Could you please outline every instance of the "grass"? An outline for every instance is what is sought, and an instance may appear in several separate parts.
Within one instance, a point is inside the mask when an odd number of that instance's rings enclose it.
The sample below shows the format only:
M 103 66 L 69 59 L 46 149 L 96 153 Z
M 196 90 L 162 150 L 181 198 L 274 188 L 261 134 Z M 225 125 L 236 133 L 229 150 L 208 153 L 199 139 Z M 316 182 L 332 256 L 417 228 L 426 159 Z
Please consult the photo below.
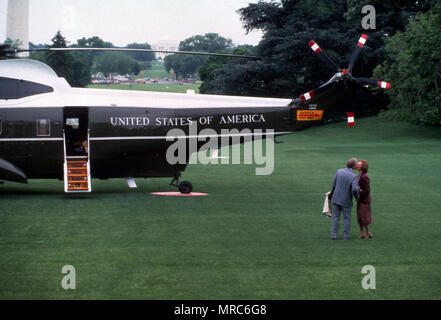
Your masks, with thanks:
M 185 93 L 189 90 L 193 90 L 197 93 L 199 93 L 200 84 L 186 83 L 182 84 L 170 82 L 171 83 L 149 83 L 143 84 L 135 83 L 130 85 L 126 84 L 114 84 L 110 85 L 104 84 L 92 84 L 88 85 L 88 88 L 111 89 L 126 90 L 153 91 L 158 92 L 166 92 Z M 167 73 L 164 67 L 163 63 L 156 61 L 152 61 L 152 68 L 148 70 L 143 70 L 143 78 L 157 79 L 160 80 L 166 78 L 172 79 L 173 77 L 172 73 Z M 134 78 L 139 78 L 139 75 Z
M 425 299 L 441 299 L 441 253 L 439 239 L 441 224 L 440 200 L 441 188 L 441 131 L 437 128 L 418 127 L 409 124 L 386 122 L 375 117 L 357 120 L 355 128 L 349 129 L 342 123 L 313 128 L 277 139 L 285 143 L 275 145 L 275 170 L 271 176 L 256 176 L 253 165 L 190 165 L 182 176 L 192 182 L 196 191 L 210 193 L 207 197 L 155 197 L 149 192 L 172 190 L 167 179 L 137 179 L 138 190 L 128 189 L 123 179 L 93 180 L 93 194 L 82 196 L 64 195 L 61 180 L 31 180 L 29 185 L 6 183 L 0 187 L 0 299 Z M 329 241 L 330 221 L 322 216 L 324 193 L 329 190 L 335 170 L 344 166 L 346 160 L 353 156 L 369 160 L 373 203 L 373 240 L 359 240 L 354 209 L 350 240 Z M 64 290 L 61 286 L 63 265 L 73 265 L 76 269 L 76 290 Z M 376 290 L 364 290 L 361 286 L 363 265 L 373 265 L 376 269 Z
M 136 83 L 131 85 L 125 84 L 113 84 L 109 86 L 104 84 L 89 85 L 88 88 L 110 89 L 121 90 L 132 90 L 147 91 L 166 92 L 185 93 L 189 90 L 193 90 L 197 93 L 199 93 L 199 88 L 200 84 L 193 84 L 185 83 L 181 85 L 177 83 L 168 83 L 164 84 L 160 83 L 156 83 L 136 84 Z
M 165 69 L 164 64 L 163 62 L 155 61 L 151 61 L 151 69 L 141 71 L 143 72 L 143 78 L 157 79 L 172 78 L 173 78 L 173 72 L 168 73 Z

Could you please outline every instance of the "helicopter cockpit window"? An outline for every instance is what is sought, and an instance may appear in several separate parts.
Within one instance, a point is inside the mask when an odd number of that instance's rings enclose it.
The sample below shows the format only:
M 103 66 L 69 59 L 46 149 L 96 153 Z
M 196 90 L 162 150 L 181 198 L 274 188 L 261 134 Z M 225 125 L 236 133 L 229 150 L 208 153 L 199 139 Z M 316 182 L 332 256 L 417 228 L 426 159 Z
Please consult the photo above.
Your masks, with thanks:
M 53 92 L 54 90 L 52 87 L 38 83 L 24 80 L 8 78 L 4 77 L 0 77 L 0 99 L 18 99 L 29 96 L 45 93 Z
M 38 119 L 37 122 L 37 136 L 50 136 L 50 120 L 48 119 Z

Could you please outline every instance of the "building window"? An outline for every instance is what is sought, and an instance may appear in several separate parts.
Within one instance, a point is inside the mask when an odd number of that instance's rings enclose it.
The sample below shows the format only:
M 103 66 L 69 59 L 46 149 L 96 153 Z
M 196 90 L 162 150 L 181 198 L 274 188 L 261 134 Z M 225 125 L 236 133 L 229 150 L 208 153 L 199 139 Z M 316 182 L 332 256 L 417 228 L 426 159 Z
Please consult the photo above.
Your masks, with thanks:
M 38 119 L 37 122 L 37 136 L 50 136 L 50 120 L 48 119 Z

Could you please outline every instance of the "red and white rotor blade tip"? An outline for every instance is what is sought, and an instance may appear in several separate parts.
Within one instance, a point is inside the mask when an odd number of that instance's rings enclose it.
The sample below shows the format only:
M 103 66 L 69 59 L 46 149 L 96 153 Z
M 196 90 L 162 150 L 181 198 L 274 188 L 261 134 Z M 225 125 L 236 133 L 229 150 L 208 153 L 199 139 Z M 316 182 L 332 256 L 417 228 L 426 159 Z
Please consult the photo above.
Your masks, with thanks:
M 377 85 L 381 88 L 385 89 L 387 90 L 391 88 L 391 87 L 390 83 L 382 81 L 378 81 Z
M 313 40 L 311 40 L 308 44 L 309 46 L 318 56 L 329 68 L 337 70 L 339 69 L 338 65 L 324 53 L 318 44 Z
M 322 51 L 320 47 L 318 45 L 314 40 L 311 40 L 309 43 L 310 48 L 317 54 L 320 54 Z
M 303 101 L 305 101 L 309 100 L 313 98 L 315 94 L 314 91 L 310 91 L 304 94 L 300 95 L 300 99 Z
M 367 41 L 368 35 L 364 34 L 362 34 L 358 41 L 357 46 L 361 48 L 365 45 L 366 41 Z
M 355 125 L 355 121 L 354 114 L 353 112 L 348 112 L 347 115 L 348 126 L 351 127 L 353 127 Z

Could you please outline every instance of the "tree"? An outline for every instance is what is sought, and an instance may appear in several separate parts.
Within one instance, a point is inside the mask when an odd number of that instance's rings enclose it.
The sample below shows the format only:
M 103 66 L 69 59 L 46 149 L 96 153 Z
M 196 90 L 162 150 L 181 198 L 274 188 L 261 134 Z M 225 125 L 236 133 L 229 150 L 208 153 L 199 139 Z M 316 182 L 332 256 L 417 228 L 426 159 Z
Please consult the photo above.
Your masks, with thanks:
M 351 24 L 351 28 L 357 33 L 368 33 L 369 37 L 368 46 L 363 55 L 363 65 L 366 70 L 372 73 L 375 67 L 388 59 L 387 53 L 385 49 L 385 41 L 396 33 L 404 30 L 410 19 L 420 13 L 429 11 L 439 0 L 424 0 L 420 1 L 410 0 L 388 1 L 376 0 L 348 0 L 348 8 L 345 14 L 347 22 Z M 367 5 L 372 5 L 375 9 L 376 25 L 376 29 L 363 30 L 361 26 L 362 8 Z
M 262 40 L 257 47 L 257 55 L 271 57 L 275 59 L 256 61 L 249 61 L 245 64 L 235 65 L 234 74 L 232 70 L 228 70 L 232 65 L 227 66 L 218 71 L 217 90 L 221 90 L 222 86 L 229 89 L 224 93 L 231 94 L 264 96 L 293 97 L 322 84 L 333 74 L 334 70 L 329 70 L 311 51 L 307 44 L 312 39 L 316 40 L 331 58 L 338 64 L 342 66 L 346 63 L 345 58 L 348 57 L 354 45 L 355 37 L 348 36 L 347 26 L 344 16 L 346 9 L 346 0 L 328 1 L 285 0 L 280 3 L 272 2 L 259 2 L 238 10 L 245 30 L 249 32 L 255 29 L 261 29 L 264 33 Z M 227 75 L 231 75 L 238 82 L 227 80 Z M 242 81 L 249 78 L 247 82 Z M 250 80 L 250 75 L 254 76 Z
M 22 41 L 18 39 L 14 39 L 14 40 L 10 38 L 7 38 L 4 43 L 5 44 L 9 44 L 11 47 L 11 49 L 22 49 L 23 43 Z
M 4 42 L 5 45 L 9 45 L 11 49 L 16 49 L 14 50 L 21 49 L 22 49 L 23 42 L 18 39 L 16 39 L 14 40 L 8 37 Z M 0 56 L 0 60 L 7 59 L 7 57 L 5 56 Z
M 105 41 L 97 36 L 87 38 L 83 37 L 83 38 L 77 40 L 77 43 L 72 45 L 72 47 L 87 48 L 112 48 L 115 46 L 110 42 Z M 91 68 L 92 70 L 94 60 L 97 56 L 101 54 L 103 52 L 95 51 L 85 51 L 80 53 L 84 56 L 86 60 L 90 70 Z
M 59 77 L 64 77 L 71 86 L 86 86 L 90 81 L 90 71 L 87 62 L 82 54 L 63 51 L 47 51 L 45 57 L 45 63 L 52 67 Z M 52 39 L 52 44 L 48 47 L 55 48 L 67 48 L 67 42 L 59 30 Z
M 141 62 L 149 62 L 154 60 L 155 56 L 153 52 L 127 52 L 126 54 L 130 56 L 134 59 Z M 131 43 L 126 46 L 126 48 L 135 49 L 145 49 L 150 50 L 153 48 L 147 43 Z
M 101 48 L 111 48 L 115 46 L 110 42 L 105 41 L 97 36 L 87 38 L 83 37 L 83 38 L 77 40 L 77 44 L 72 46 L 73 47 L 82 47 Z
M 56 51 L 58 52 L 51 51 L 47 51 L 46 54 L 46 58 L 47 64 L 52 67 L 59 77 L 64 77 L 69 83 L 72 78 L 72 65 L 73 59 L 71 53 L 66 51 Z M 48 47 L 53 48 L 67 48 L 67 43 L 66 39 L 62 36 L 60 31 L 58 31 L 55 36 L 51 40 L 53 44 Z
M 177 80 L 179 78 L 191 76 L 196 73 L 198 69 L 202 64 L 206 58 L 206 57 L 190 55 L 173 54 L 165 57 L 164 62 L 164 66 L 168 74 L 172 70 L 175 72 Z
M 413 17 L 403 32 L 397 33 L 386 42 L 386 49 L 390 59 L 375 70 L 376 76 L 384 76 L 386 80 L 394 84 L 389 92 L 391 101 L 389 110 L 384 114 L 387 118 L 412 122 L 422 124 L 441 126 L 441 35 L 439 31 L 441 27 L 441 4 L 426 13 Z
M 139 73 L 140 70 L 138 62 L 132 58 L 122 53 L 116 52 L 105 52 L 95 58 L 93 70 L 95 72 L 102 72 L 107 76 L 114 73 L 123 74 L 128 74 L 132 73 L 134 74 Z
M 204 83 L 200 86 L 203 87 L 205 82 L 206 83 L 207 83 L 214 78 L 214 71 L 225 65 L 228 62 L 229 58 L 220 56 L 209 56 L 204 62 L 198 70 L 199 78 Z M 219 53 L 223 54 L 227 52 L 223 51 L 218 51 L 215 53 Z M 205 91 L 208 89 L 204 89 L 201 91 Z
M 219 56 L 209 56 L 205 61 L 198 70 L 199 78 L 203 82 L 199 89 L 201 93 L 208 93 L 223 92 L 216 87 L 223 81 L 213 81 L 218 75 L 217 71 L 227 66 L 230 61 L 232 65 L 234 65 L 248 62 L 244 59 L 236 60 L 231 61 L 232 58 L 225 57 Z M 254 51 L 254 47 L 247 45 L 241 46 L 234 49 L 233 54 L 240 55 L 247 55 L 251 54 L 250 51 Z M 225 51 L 216 51 L 216 53 L 228 53 Z
M 89 66 L 85 56 L 83 52 L 71 52 L 72 60 L 71 69 L 72 67 L 72 77 L 69 82 L 72 86 L 77 87 L 85 87 L 90 83 L 91 79 L 91 69 Z
M 353 70 L 354 77 L 372 77 L 374 68 L 387 58 L 384 41 L 405 26 L 408 17 L 429 9 L 433 0 L 420 1 L 402 0 L 393 2 L 358 0 L 281 0 L 280 3 L 276 1 L 252 3 L 238 10 L 243 26 L 247 32 L 258 29 L 264 32 L 263 37 L 256 50 L 257 55 L 273 58 L 259 61 L 235 62 L 231 60 L 212 71 L 214 76 L 208 77 L 201 91 L 206 93 L 280 97 L 291 98 L 320 86 L 332 76 L 335 70 L 329 68 L 313 54 L 307 44 L 313 38 L 341 68 L 347 67 L 352 52 L 361 33 L 368 33 L 369 39 Z M 352 92 L 352 96 L 348 95 L 343 103 L 348 103 L 357 115 L 377 113 L 388 105 L 387 96 L 382 93 L 375 97 L 363 88 L 358 88 L 356 92 Z M 364 5 L 373 3 L 377 11 L 377 30 L 367 30 L 361 29 L 362 14 L 361 9 Z
M 135 60 L 139 62 L 138 67 L 136 67 L 140 70 L 137 72 L 138 74 L 141 69 L 146 70 L 151 68 L 151 63 L 155 58 L 155 56 L 153 52 L 126 52 L 125 54 L 129 56 Z M 126 46 L 126 48 L 135 49 L 143 49 L 152 50 L 151 46 L 147 43 L 131 43 Z
M 208 33 L 204 35 L 195 35 L 180 42 L 179 49 L 181 51 L 209 52 L 213 53 L 219 50 L 228 50 L 232 48 L 232 40 L 223 37 L 215 33 Z M 196 73 L 198 69 L 203 63 L 207 57 L 176 54 L 165 56 L 164 63 L 167 72 L 171 72 L 172 68 L 178 77 L 185 77 Z
M 200 51 L 209 52 L 213 53 L 219 50 L 226 50 L 232 48 L 232 40 L 223 37 L 216 33 L 207 33 L 203 35 L 196 35 L 186 39 L 180 42 L 179 46 L 179 50 L 184 51 Z
M 46 52 L 42 51 L 33 51 L 35 52 L 30 52 L 29 58 L 31 59 L 40 61 L 46 64 L 47 64 L 46 59 Z M 31 42 L 29 42 L 29 48 L 32 49 L 40 49 L 45 48 L 49 46 L 48 44 L 34 44 Z

